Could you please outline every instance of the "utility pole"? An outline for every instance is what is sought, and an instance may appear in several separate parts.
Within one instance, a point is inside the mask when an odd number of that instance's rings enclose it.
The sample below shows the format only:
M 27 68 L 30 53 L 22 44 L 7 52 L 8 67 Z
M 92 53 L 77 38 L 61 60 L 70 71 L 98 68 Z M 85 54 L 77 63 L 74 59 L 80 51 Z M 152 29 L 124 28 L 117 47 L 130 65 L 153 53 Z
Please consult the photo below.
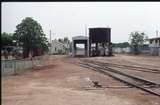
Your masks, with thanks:
M 50 43 L 52 43 L 51 36 L 51 29 L 50 32 Z
M 51 55 L 51 49 L 52 45 L 51 44 L 52 44 L 51 35 L 51 29 L 50 31 L 50 51 L 49 51 Z
M 87 28 L 85 24 L 85 34 L 87 37 Z

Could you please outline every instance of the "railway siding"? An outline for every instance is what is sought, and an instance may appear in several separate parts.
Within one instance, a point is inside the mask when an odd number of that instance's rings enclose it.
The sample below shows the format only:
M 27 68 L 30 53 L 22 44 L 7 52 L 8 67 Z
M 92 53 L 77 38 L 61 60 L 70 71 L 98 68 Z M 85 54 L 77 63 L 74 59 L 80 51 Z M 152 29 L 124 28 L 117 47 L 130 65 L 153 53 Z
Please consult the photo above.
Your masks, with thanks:
M 82 59 L 80 63 L 79 61 L 80 65 L 81 66 L 86 67 L 99 72 L 106 74 L 120 81 L 128 84 L 140 89 L 155 95 L 160 97 L 160 84 L 154 82 L 140 77 L 135 76 L 128 74 L 126 74 L 117 70 L 113 69 L 109 67 L 105 67 L 101 65 L 103 63 L 98 62 L 98 63 L 91 61 L 82 61 Z M 145 87 L 148 86 L 150 87 Z
M 158 84 L 160 84 L 160 71 L 159 69 L 155 69 L 149 68 L 147 71 L 147 68 L 143 67 L 138 68 L 138 67 L 135 68 L 134 66 L 124 67 L 125 66 L 128 66 L 126 65 L 125 65 L 124 64 L 123 68 L 111 65 L 113 64 L 111 63 L 106 63 L 98 61 L 88 60 L 82 60 L 86 62 L 94 63 L 98 64 L 104 67 L 108 67 L 112 69 L 114 69 L 120 72 L 130 75 L 137 77 L 146 79 L 152 81 L 153 81 Z

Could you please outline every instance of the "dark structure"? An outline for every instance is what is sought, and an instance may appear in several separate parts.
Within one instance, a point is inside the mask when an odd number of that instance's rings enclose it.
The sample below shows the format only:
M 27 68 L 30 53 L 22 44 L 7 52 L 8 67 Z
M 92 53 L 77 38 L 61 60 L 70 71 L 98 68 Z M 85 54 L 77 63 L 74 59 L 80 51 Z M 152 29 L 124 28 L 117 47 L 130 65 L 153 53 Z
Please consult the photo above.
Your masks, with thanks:
M 111 38 L 111 28 L 89 28 L 89 56 L 98 56 L 102 55 L 103 56 L 107 55 L 110 56 L 112 55 L 112 51 Z

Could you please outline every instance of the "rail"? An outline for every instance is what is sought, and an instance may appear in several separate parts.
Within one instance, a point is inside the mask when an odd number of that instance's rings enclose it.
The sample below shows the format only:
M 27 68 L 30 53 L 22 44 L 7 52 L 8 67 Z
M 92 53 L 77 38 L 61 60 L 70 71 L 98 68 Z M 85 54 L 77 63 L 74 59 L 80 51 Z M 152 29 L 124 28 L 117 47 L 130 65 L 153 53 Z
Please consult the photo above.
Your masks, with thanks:
M 103 63 L 103 62 L 88 60 L 86 59 L 82 61 L 86 62 L 84 61 L 92 63 L 97 63 L 103 66 L 110 67 L 123 68 L 129 70 L 133 70 L 145 72 L 153 73 L 160 74 L 160 69 L 147 68 L 138 66 L 131 66 L 119 64 L 111 63 Z
M 83 67 L 91 69 L 102 73 L 106 75 L 108 75 L 120 81 L 135 87 L 140 89 L 144 91 L 155 95 L 160 97 L 160 95 L 159 91 L 157 91 L 154 89 L 160 88 L 160 84 L 158 84 L 152 81 L 148 80 L 138 77 L 134 77 L 134 76 L 123 73 L 120 72 L 116 70 L 109 67 L 104 67 L 101 65 L 89 62 L 79 61 L 81 62 L 76 63 L 79 65 Z

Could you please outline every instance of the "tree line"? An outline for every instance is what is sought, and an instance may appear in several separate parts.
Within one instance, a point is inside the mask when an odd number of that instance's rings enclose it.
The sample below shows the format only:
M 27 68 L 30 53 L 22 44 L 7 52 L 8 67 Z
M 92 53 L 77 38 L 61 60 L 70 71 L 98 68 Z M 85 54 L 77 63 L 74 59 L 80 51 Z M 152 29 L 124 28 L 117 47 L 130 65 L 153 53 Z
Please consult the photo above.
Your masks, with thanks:
M 19 47 L 20 45 L 23 49 L 23 58 L 25 58 L 29 57 L 30 52 L 32 55 L 33 56 L 41 55 L 48 51 L 49 42 L 47 41 L 46 34 L 45 35 L 41 26 L 37 21 L 30 17 L 27 17 L 21 21 L 21 23 L 16 26 L 16 29 L 14 33 L 1 33 L 1 47 L 8 46 L 14 46 L 18 44 Z M 143 45 L 145 41 L 146 37 L 146 35 L 144 32 L 140 32 L 136 31 L 135 32 L 131 32 L 130 35 L 129 40 L 130 38 L 130 45 L 128 42 L 120 43 L 112 43 L 113 47 L 132 47 L 134 50 L 135 54 L 138 54 L 139 52 L 139 47 Z M 59 38 L 58 41 L 62 43 L 69 44 L 71 51 L 71 44 L 70 40 L 66 37 L 64 38 Z

